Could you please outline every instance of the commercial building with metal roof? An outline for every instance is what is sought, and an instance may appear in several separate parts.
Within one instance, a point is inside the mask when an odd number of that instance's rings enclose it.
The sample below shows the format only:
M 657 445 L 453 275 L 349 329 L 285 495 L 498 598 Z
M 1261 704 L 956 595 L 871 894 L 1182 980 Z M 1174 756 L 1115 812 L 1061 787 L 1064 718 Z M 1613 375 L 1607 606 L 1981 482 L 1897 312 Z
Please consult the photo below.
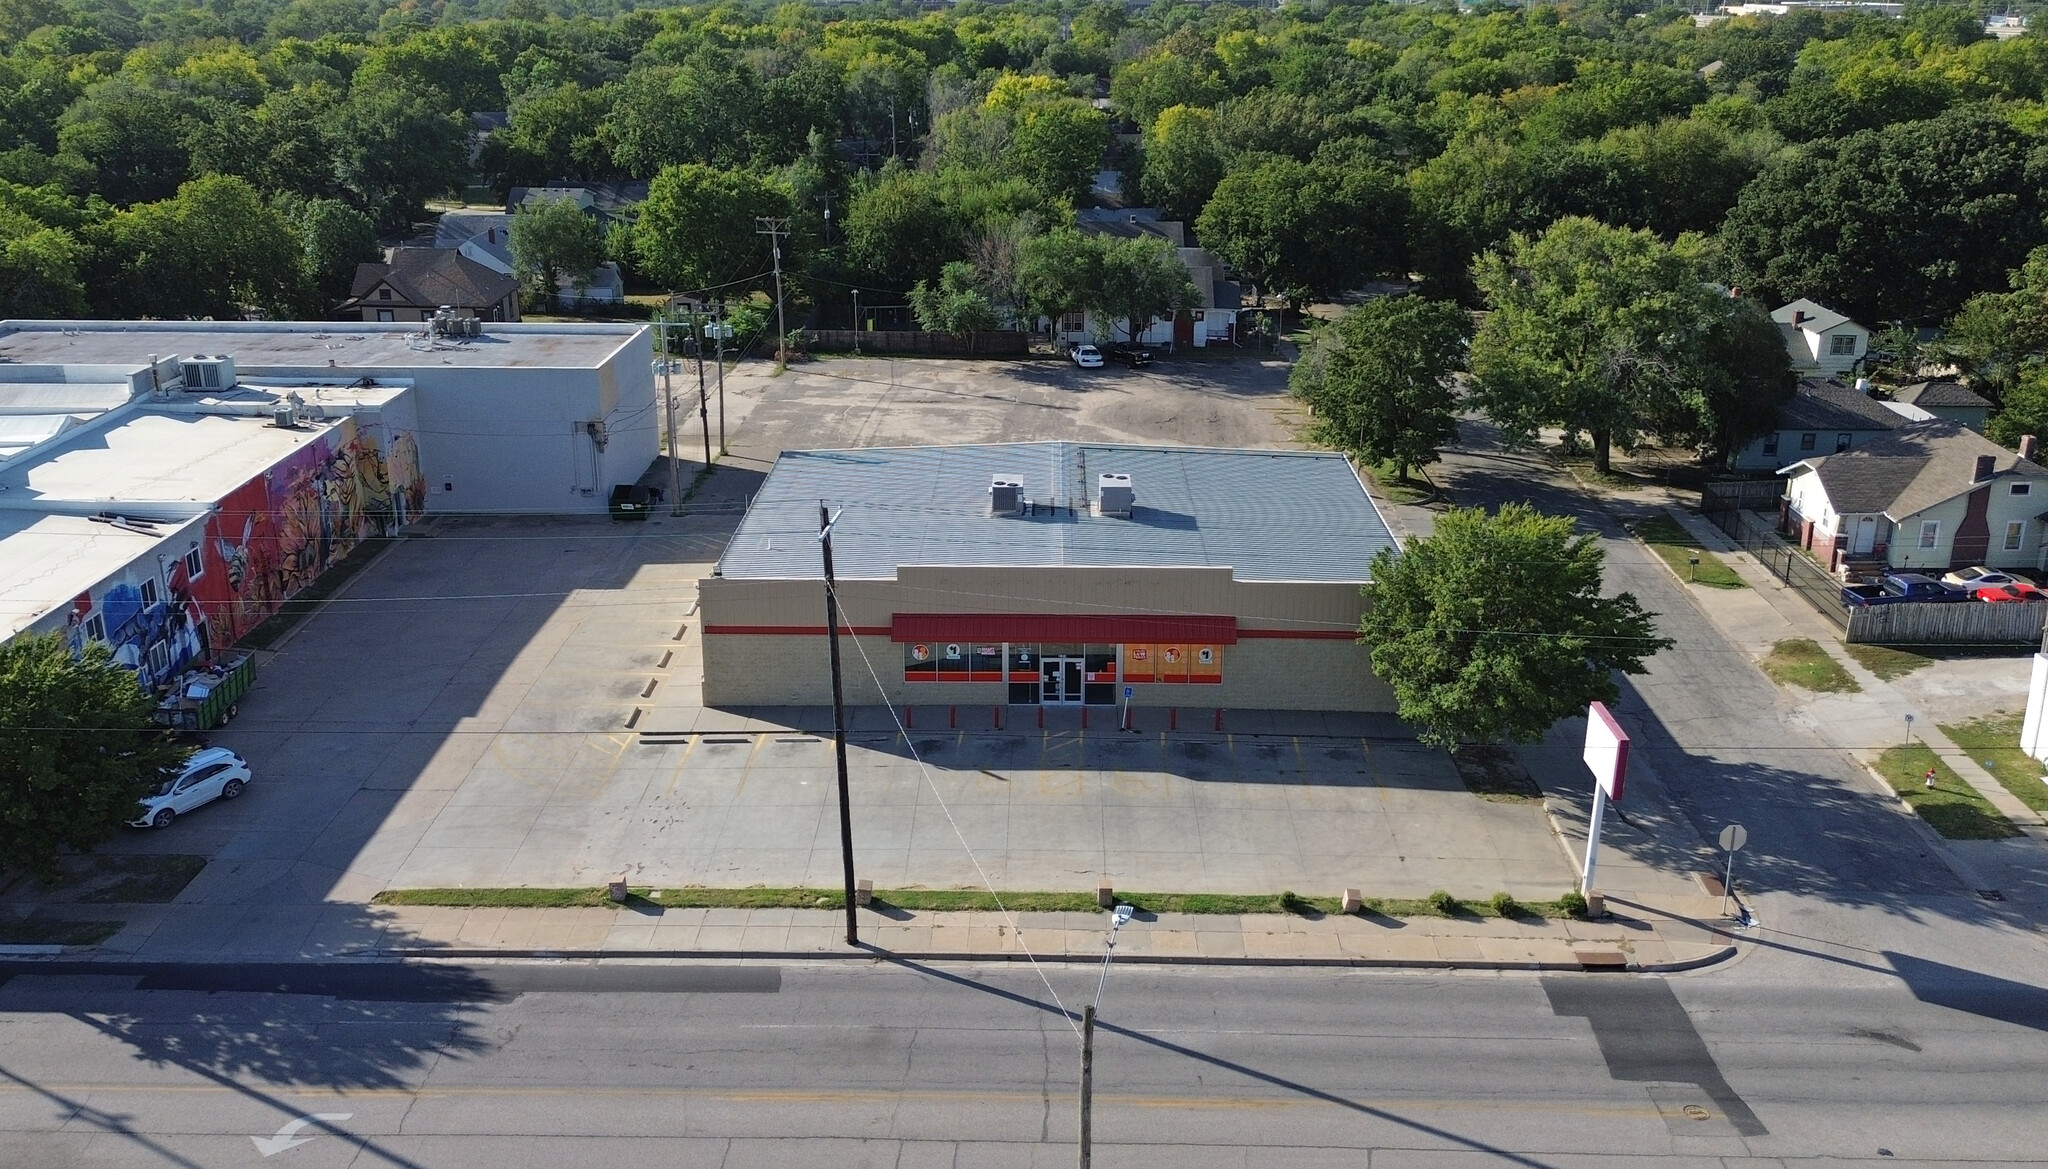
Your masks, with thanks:
M 829 701 L 820 529 L 821 503 L 835 518 L 831 536 L 847 651 L 847 700 L 864 703 L 1216 707 L 1391 711 L 1393 699 L 1354 640 L 1374 559 L 1398 545 L 1349 462 L 1335 453 L 1043 443 L 786 452 L 772 468 L 712 577 L 700 583 L 705 701 L 715 705 L 812 705 Z

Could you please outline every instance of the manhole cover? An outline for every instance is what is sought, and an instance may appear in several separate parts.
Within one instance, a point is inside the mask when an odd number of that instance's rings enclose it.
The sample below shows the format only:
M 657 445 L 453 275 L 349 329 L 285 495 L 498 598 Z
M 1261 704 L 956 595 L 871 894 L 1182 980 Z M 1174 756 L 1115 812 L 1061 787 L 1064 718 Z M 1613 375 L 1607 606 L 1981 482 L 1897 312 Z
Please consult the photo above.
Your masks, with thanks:
M 1682 1110 L 1683 1114 L 1691 1120 L 1700 1121 L 1710 1119 L 1711 1113 L 1705 1108 L 1698 1105 L 1685 1105 Z

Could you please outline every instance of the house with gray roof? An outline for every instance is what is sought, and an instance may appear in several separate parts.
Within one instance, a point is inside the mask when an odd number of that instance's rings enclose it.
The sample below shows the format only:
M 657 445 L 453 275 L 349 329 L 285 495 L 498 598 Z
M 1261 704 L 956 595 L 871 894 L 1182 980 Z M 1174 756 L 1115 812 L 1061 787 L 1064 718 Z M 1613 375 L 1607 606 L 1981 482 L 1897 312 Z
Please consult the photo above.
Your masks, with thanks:
M 954 705 L 981 715 L 1004 706 L 1107 706 L 1392 711 L 1392 696 L 1355 640 L 1375 557 L 1399 546 L 1347 459 L 1332 453 L 1037 442 L 1032 443 L 784 452 L 770 470 L 710 577 L 698 583 L 707 705 L 820 705 L 828 701 L 819 502 L 832 510 L 836 589 L 848 640 L 847 702 Z
M 1794 371 L 1801 374 L 1837 375 L 1849 372 L 1868 352 L 1869 330 L 1845 315 L 1802 297 L 1771 312 L 1783 336 Z
M 394 248 L 385 263 L 359 263 L 350 297 L 336 308 L 341 319 L 374 322 L 417 322 L 431 320 L 442 306 L 451 308 L 456 315 L 498 322 L 517 322 L 520 318 L 517 280 L 474 261 L 453 248 Z
M 1960 424 L 1981 433 L 1987 423 L 1993 408 L 1992 403 L 1955 380 L 1938 380 L 1918 383 L 1892 391 L 1892 402 L 1912 405 L 1935 417 Z
M 1780 407 L 1777 428 L 1736 449 L 1727 459 L 1731 470 L 1753 472 L 1776 472 L 1790 460 L 1851 450 L 1890 433 L 1909 423 L 1909 419 L 1866 393 L 1830 378 L 1802 377 L 1792 397 Z
M 1935 420 L 1901 428 L 1884 437 L 1844 452 L 1799 460 L 1780 471 L 1786 477 L 1785 528 L 1833 570 L 1854 566 L 1939 572 L 1970 565 L 2044 569 L 2044 533 L 2048 533 L 2048 469 L 2034 461 L 2035 443 L 2029 435 L 2017 455 L 1956 422 Z

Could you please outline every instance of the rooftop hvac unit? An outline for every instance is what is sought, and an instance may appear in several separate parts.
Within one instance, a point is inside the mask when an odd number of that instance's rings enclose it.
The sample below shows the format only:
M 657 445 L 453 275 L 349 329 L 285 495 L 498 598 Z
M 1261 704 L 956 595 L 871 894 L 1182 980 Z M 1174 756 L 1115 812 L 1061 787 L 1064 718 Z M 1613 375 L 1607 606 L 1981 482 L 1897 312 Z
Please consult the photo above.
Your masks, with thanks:
M 1132 478 L 1129 474 L 1115 473 L 1103 473 L 1098 476 L 1098 493 L 1100 513 L 1106 516 L 1130 517 L 1134 506 L 1134 487 Z
M 183 387 L 190 392 L 233 389 L 237 384 L 235 365 L 232 357 L 225 355 L 208 356 L 204 355 L 191 355 L 181 362 Z
M 991 513 L 995 515 L 1016 515 L 1020 509 L 1020 500 L 1022 484 L 1021 477 L 1000 474 L 992 476 L 990 493 L 991 501 Z

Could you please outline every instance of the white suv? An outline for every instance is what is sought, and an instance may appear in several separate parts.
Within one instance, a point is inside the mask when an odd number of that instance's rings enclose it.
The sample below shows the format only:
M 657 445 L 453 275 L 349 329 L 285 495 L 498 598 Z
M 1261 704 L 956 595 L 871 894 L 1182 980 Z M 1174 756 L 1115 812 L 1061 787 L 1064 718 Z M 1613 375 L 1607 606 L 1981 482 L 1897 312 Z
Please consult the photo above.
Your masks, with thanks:
M 178 815 L 189 812 L 216 799 L 233 799 L 240 796 L 252 777 L 247 761 L 227 748 L 207 748 L 193 754 L 178 775 L 166 780 L 157 790 L 140 801 L 136 816 L 128 822 L 132 827 L 167 828 Z

